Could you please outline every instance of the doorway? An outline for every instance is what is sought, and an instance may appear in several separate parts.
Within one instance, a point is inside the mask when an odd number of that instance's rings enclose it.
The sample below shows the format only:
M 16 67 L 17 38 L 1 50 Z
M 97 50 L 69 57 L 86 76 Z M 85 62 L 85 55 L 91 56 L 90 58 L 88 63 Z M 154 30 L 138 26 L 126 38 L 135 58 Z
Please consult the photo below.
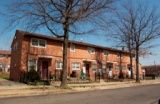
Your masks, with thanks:
M 48 75 L 48 65 L 49 67 L 48 61 L 42 61 L 42 70 L 41 68 L 42 71 L 41 78 L 45 80 L 49 78 Z
M 86 72 L 86 79 L 90 79 L 90 63 L 86 62 L 85 61 L 84 65 Z
M 51 66 L 51 59 L 43 58 L 39 58 L 38 63 L 38 71 L 41 79 L 44 80 L 48 80 L 50 76 L 49 69 L 50 64 Z

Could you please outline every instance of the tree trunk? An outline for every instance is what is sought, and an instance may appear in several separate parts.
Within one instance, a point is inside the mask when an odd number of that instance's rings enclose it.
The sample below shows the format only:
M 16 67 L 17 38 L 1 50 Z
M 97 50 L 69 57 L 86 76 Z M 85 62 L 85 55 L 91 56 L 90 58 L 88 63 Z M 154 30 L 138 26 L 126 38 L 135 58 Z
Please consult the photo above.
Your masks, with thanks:
M 136 82 L 139 83 L 140 82 L 139 73 L 139 47 L 136 47 Z
M 130 50 L 130 67 L 131 75 L 131 79 L 134 79 L 133 70 L 133 63 L 132 52 Z
M 69 34 L 68 33 L 69 27 L 66 22 L 64 25 L 64 35 L 63 48 L 63 66 L 62 75 L 62 79 L 60 87 L 62 88 L 66 88 L 67 86 L 67 75 L 68 63 L 67 58 L 68 60 L 68 42 Z
M 120 71 L 120 73 L 119 78 L 122 79 L 123 79 L 123 75 L 122 66 L 122 53 L 119 53 L 120 57 L 119 67 Z

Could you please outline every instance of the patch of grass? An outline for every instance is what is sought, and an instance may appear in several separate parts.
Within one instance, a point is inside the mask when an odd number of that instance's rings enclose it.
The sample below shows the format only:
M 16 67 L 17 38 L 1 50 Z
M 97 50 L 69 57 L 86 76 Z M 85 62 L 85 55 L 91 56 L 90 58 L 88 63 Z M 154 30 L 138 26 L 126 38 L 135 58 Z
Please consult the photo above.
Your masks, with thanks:
M 0 72 L 0 79 L 5 79 L 9 80 L 9 72 Z
M 46 80 L 47 81 L 40 80 L 39 81 L 29 82 L 27 82 L 28 85 L 39 86 L 43 85 L 48 86 L 50 86 L 50 82 Z

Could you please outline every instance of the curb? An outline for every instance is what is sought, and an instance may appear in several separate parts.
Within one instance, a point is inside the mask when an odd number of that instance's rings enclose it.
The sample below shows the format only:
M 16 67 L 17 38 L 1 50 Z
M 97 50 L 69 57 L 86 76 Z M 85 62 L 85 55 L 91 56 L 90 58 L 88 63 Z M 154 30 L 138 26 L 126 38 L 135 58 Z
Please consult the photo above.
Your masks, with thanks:
M 9 87 L 5 89 L 6 88 L 1 89 L 0 87 L 1 94 L 0 92 L 0 98 L 18 97 L 33 96 L 41 95 L 56 94 L 73 93 L 75 93 L 87 91 L 101 90 L 108 89 L 114 89 L 123 88 L 139 86 L 151 85 L 160 84 L 160 80 L 158 81 L 143 81 L 140 83 L 130 82 L 108 83 L 88 84 L 90 85 L 84 84 L 86 85 L 78 84 L 81 86 L 76 85 L 72 85 L 68 86 L 72 89 L 62 89 L 54 87 L 48 87 L 40 86 L 36 87 L 32 86 L 24 87 L 19 87 L 19 89 L 11 88 L 9 88 Z

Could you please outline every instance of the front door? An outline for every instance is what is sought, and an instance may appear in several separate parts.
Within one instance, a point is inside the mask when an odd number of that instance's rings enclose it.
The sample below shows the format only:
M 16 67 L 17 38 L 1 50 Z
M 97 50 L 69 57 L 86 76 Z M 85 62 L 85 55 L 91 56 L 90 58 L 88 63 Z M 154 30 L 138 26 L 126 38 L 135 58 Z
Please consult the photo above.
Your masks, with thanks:
M 41 78 L 44 80 L 48 79 L 48 61 L 42 61 L 42 69 Z
M 89 73 L 90 64 L 86 63 L 85 65 L 86 69 L 86 78 L 89 79 L 90 77 L 90 71 Z

